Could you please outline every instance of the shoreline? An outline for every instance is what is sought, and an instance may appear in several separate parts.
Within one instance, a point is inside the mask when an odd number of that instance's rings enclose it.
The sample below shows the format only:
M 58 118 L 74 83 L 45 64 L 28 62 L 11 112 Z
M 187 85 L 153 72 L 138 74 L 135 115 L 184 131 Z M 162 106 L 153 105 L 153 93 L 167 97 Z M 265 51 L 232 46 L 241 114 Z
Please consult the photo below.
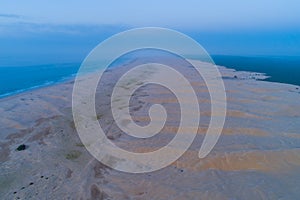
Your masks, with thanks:
M 57 85 L 63 84 L 74 81 L 76 77 L 76 74 L 74 74 L 69 77 L 64 78 L 61 80 L 60 81 L 47 83 L 40 85 L 35 86 L 28 88 L 7 93 L 0 95 L 0 101 L 15 97 L 29 93 L 34 92 L 38 90 L 43 89 Z M 263 73 L 248 71 L 239 71 L 232 68 L 229 68 L 225 66 L 221 66 L 217 65 L 218 68 L 225 68 L 229 70 L 233 70 L 237 72 L 246 73 L 248 73 L 250 77 L 251 75 L 255 80 L 259 81 L 263 81 L 273 83 L 275 83 L 287 85 L 298 87 L 298 85 L 290 84 L 289 83 L 275 82 L 266 80 L 270 76 L 267 76 Z M 256 78 L 255 75 L 258 75 L 264 77 L 262 78 Z
M 73 74 L 67 77 L 63 77 L 61 80 L 57 81 L 49 81 L 43 84 L 38 85 L 30 87 L 30 88 L 21 89 L 16 91 L 5 93 L 0 95 L 0 102 L 3 99 L 10 97 L 17 96 L 17 95 L 21 95 L 28 92 L 35 92 L 33 91 L 37 90 L 53 86 L 66 83 L 72 81 L 74 81 L 74 79 L 76 76 L 76 74 Z
M 223 65 L 229 68 L 233 68 L 239 71 L 246 71 L 264 73 L 270 76 L 266 81 L 273 82 L 286 83 L 294 85 L 300 86 L 299 78 L 299 74 L 300 56 L 249 56 L 227 55 L 211 55 L 217 65 Z
M 0 95 L 0 100 L 10 97 L 28 92 L 34 91 L 38 89 L 47 87 L 59 84 L 63 84 L 65 82 L 72 80 L 76 77 L 77 73 L 75 73 L 61 78 L 60 80 L 56 81 L 50 81 L 43 84 L 38 85 L 27 88 L 14 91 L 6 93 Z M 278 81 L 272 80 L 272 76 L 267 74 L 269 72 L 260 72 L 253 70 L 248 70 L 250 71 L 245 70 L 241 70 L 239 66 L 237 64 L 236 67 L 225 65 L 220 65 L 216 64 L 219 68 L 223 67 L 230 70 L 234 70 L 239 72 L 243 72 L 251 74 L 257 74 L 265 76 L 265 77 L 258 80 L 274 83 L 278 83 L 285 84 L 293 86 L 300 87 L 300 83 L 299 85 L 286 82 L 282 81 Z M 252 57 L 248 56 L 241 56 L 221 55 L 212 55 L 212 57 L 224 57 L 252 58 Z M 258 58 L 269 59 L 269 57 L 268 57 L 262 56 L 261 57 L 257 56 L 253 56 L 253 59 L 254 58 Z M 128 64 L 135 62 L 135 60 L 134 60 Z M 278 59 L 282 59 L 279 55 Z M 119 67 L 115 65 L 114 65 L 114 67 Z M 274 57 L 274 58 L 277 58 L 278 57 Z M 297 59 L 298 61 L 298 56 Z M 65 64 L 67 63 L 62 63 Z M 54 64 L 57 65 L 59 64 Z

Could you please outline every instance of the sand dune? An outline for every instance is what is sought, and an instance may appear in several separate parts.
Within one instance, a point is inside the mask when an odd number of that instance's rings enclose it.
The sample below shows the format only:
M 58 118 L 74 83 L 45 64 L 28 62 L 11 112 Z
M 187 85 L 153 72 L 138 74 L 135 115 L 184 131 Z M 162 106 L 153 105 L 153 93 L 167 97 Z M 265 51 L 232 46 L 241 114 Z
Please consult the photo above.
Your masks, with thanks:
M 206 132 L 211 114 L 209 106 L 209 97 L 203 84 L 192 71 L 186 71 L 198 95 L 201 113 L 200 127 L 189 126 L 184 128 L 185 135 L 198 130 L 194 143 L 184 155 L 167 167 L 152 173 L 138 174 L 130 174 L 116 171 L 105 166 L 91 156 L 82 143 L 76 131 L 71 110 L 72 81 L 29 92 L 0 100 L 0 115 L 6 117 L 0 119 L 1 134 L 0 139 L 0 199 L 163 199 L 272 199 L 297 199 L 300 195 L 299 187 L 300 183 L 300 137 L 299 94 L 291 91 L 294 86 L 257 81 L 253 79 L 253 74 L 246 72 L 237 72 L 224 68 L 220 68 L 223 76 L 227 94 L 228 103 L 227 116 L 221 137 L 212 152 L 204 159 L 198 159 L 198 152 Z M 180 109 L 176 106 L 178 102 L 172 93 L 154 86 L 145 86 L 136 91 L 130 102 L 132 119 L 143 126 L 150 122 L 148 112 L 150 105 L 160 103 L 165 106 L 168 116 L 167 121 L 160 134 L 147 139 L 134 139 L 120 131 L 113 121 L 109 106 L 112 83 L 130 66 L 110 70 L 104 78 L 104 89 L 97 91 L 96 108 L 97 116 L 91 116 L 93 120 L 98 120 L 110 140 L 120 147 L 136 152 L 147 152 L 157 150 L 169 142 L 176 134 L 180 117 Z M 141 80 L 132 80 L 124 85 L 126 91 L 147 77 L 141 76 Z M 15 150 L 22 144 L 26 144 L 26 149 L 22 151 Z M 116 101 L 123 101 L 125 97 L 121 96 Z M 152 70 L 152 75 L 157 72 Z M 240 78 L 232 78 L 236 75 Z

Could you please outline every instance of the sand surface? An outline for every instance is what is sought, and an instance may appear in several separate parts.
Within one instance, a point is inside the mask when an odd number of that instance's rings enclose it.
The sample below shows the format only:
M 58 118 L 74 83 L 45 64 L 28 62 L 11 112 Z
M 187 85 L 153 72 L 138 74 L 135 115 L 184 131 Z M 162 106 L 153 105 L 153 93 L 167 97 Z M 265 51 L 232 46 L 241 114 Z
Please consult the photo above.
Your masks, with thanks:
M 197 94 L 201 111 L 200 127 L 186 127 L 186 132 L 197 129 L 198 134 L 188 151 L 178 160 L 167 167 L 156 172 L 141 174 L 130 174 L 117 171 L 103 165 L 89 154 L 81 142 L 75 128 L 72 115 L 72 96 L 73 80 L 63 83 L 6 98 L 0 99 L 0 199 L 152 199 L 231 199 L 300 199 L 300 92 L 297 86 L 259 81 L 265 77 L 258 73 L 239 72 L 219 66 L 226 89 L 228 105 L 226 122 L 221 136 L 213 151 L 204 159 L 198 159 L 198 152 L 206 132 L 211 115 L 209 104 L 210 100 L 204 83 L 199 77 L 195 76 L 192 67 L 177 66 L 191 81 Z M 103 78 L 101 89 L 97 90 L 96 101 L 97 120 L 106 131 L 109 139 L 122 148 L 136 152 L 144 152 L 153 151 L 166 145 L 174 136 L 178 128 L 180 112 L 176 98 L 170 91 L 154 84 L 142 87 L 136 91 L 130 102 L 130 113 L 137 124 L 144 125 L 149 123 L 148 108 L 154 104 L 161 103 L 168 113 L 168 119 L 162 131 L 157 135 L 148 139 L 135 139 L 122 133 L 113 121 L 110 109 L 110 93 L 115 81 L 126 71 L 129 65 L 108 70 Z M 123 86 L 128 88 L 143 81 L 143 75 L 139 78 Z M 25 144 L 27 148 L 22 151 L 15 151 L 20 144 Z M 155 75 L 156 71 L 151 71 L 148 75 Z

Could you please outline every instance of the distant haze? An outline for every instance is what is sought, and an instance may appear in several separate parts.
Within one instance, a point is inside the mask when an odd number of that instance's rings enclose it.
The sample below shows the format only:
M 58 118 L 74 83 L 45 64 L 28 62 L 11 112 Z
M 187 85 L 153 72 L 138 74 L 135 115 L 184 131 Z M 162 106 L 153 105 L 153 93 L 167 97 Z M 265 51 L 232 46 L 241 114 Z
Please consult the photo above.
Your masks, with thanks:
M 125 1 L 81 1 L 77 0 L 71 1 L 39 1 L 35 0 L 19 1 L 13 0 L 1 2 L 0 13 L 0 66 L 55 62 L 80 62 L 93 47 L 113 34 L 135 27 L 152 26 L 157 26 L 175 29 L 189 35 L 200 43 L 211 54 L 244 55 L 275 55 L 298 56 L 300 51 L 300 2 L 295 0 L 280 1 L 276 0 L 270 0 L 236 1 L 232 0 L 226 1 L 215 0 L 211 1 L 160 1 L 156 0 L 148 1 L 129 0 Z

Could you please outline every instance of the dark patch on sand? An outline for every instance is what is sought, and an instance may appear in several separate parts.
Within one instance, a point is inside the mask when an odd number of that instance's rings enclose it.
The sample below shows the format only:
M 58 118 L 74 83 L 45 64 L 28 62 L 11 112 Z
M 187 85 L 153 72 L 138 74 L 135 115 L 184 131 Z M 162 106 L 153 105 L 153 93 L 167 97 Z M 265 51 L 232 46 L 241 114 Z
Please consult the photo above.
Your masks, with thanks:
M 13 140 L 16 139 L 21 138 L 33 131 L 33 130 L 32 126 L 31 128 L 25 129 L 23 129 L 15 133 L 13 133 L 7 136 L 5 139 L 9 140 Z
M 96 161 L 96 163 L 94 167 L 93 166 L 94 173 L 94 177 L 96 178 L 100 178 L 102 179 L 105 172 L 107 168 L 107 167 L 100 162 L 98 161 Z
M 91 200 L 102 200 L 107 199 L 108 196 L 103 192 L 101 191 L 100 190 L 95 184 L 93 184 L 90 189 L 91 195 Z
M 22 151 L 28 148 L 28 146 L 24 144 L 19 145 L 16 149 L 18 151 Z
M 43 132 L 39 132 L 29 138 L 28 141 L 31 142 L 38 141 L 40 145 L 41 144 L 44 144 L 45 146 L 44 138 L 51 134 L 51 128 L 50 126 L 45 128 L 41 131 Z
M 70 169 L 67 170 L 66 178 L 71 178 L 72 176 L 73 171 Z
M 74 160 L 78 158 L 79 158 L 82 153 L 80 151 L 74 150 L 72 151 L 70 151 L 70 152 L 66 154 L 65 158 L 69 160 Z
M 48 123 L 53 120 L 59 118 L 63 116 L 60 115 L 56 115 L 51 117 L 45 118 L 41 118 L 35 121 L 35 127 L 38 126 L 39 126 L 44 123 L 47 122 L 45 123 L 49 122 Z
M 0 144 L 1 153 L 0 154 L 0 162 L 4 162 L 8 160 L 10 154 L 10 150 L 9 148 L 10 144 L 8 143 L 4 143 Z

